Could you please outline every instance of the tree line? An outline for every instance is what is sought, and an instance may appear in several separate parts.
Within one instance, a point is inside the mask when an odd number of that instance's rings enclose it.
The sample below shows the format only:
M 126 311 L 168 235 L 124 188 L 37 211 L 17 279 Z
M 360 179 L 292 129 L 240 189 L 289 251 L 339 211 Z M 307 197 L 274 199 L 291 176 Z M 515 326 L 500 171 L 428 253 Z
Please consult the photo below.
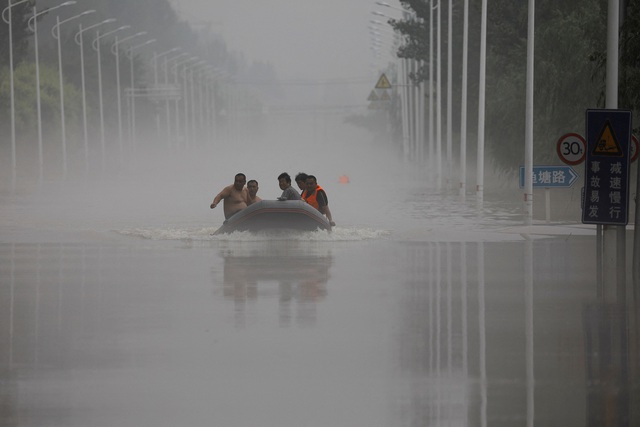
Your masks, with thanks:
M 152 52 L 160 53 L 178 47 L 179 51 L 211 64 L 219 75 L 238 79 L 275 78 L 275 72 L 270 63 L 249 62 L 239 53 L 228 50 L 224 39 L 209 26 L 200 27 L 181 19 L 168 0 L 85 0 L 48 12 L 44 11 L 61 4 L 64 0 L 29 0 L 11 7 L 13 61 L 14 69 L 15 117 L 17 139 L 21 146 L 32 145 L 36 135 L 36 82 L 34 33 L 28 25 L 36 7 L 39 62 L 40 91 L 44 134 L 55 136 L 60 127 L 60 114 L 57 41 L 50 34 L 58 16 L 60 21 L 88 10 L 96 10 L 92 14 L 60 26 L 60 36 L 64 82 L 65 114 L 71 143 L 79 144 L 82 112 L 81 87 L 81 56 L 79 47 L 74 39 L 81 22 L 84 28 L 111 18 L 116 21 L 84 33 L 84 61 L 87 106 L 90 125 L 94 131 L 97 125 L 98 93 L 98 66 L 95 52 L 91 45 L 98 29 L 103 33 L 125 25 L 131 28 L 118 33 L 120 39 L 139 32 L 147 33 L 134 41 L 121 45 L 119 67 L 122 88 L 129 86 L 130 62 L 125 54 L 126 46 L 154 38 L 155 42 L 144 55 L 136 53 L 133 58 L 136 78 L 141 80 L 135 86 L 148 86 L 153 84 Z M 0 148 L 6 149 L 9 144 L 10 109 L 9 26 L 3 20 L 0 24 L 0 126 L 5 132 L 0 133 Z M 116 62 L 110 50 L 114 40 L 113 36 L 101 39 L 101 69 L 104 100 L 105 105 L 114 106 L 116 101 Z M 225 90 L 243 90 L 218 87 L 215 93 L 217 110 L 223 112 L 228 109 L 229 96 L 222 96 Z M 156 107 L 141 99 L 137 105 L 140 110 L 138 120 L 143 121 Z M 104 119 L 108 126 L 115 126 L 117 115 L 115 108 L 104 108 Z M 246 95 L 234 97 L 244 99 L 248 102 L 259 103 L 259 99 Z M 56 144 L 55 137 L 46 140 L 44 144 Z M 2 165 L 8 165 L 3 154 Z M 10 0 L 13 5 L 19 0 Z
M 534 163 L 556 163 L 555 144 L 560 136 L 569 132 L 584 134 L 585 109 L 604 107 L 607 23 L 607 0 L 537 0 L 535 14 L 534 117 Z M 527 30 L 528 5 L 526 1 L 500 0 L 487 0 L 486 112 L 485 125 L 486 151 L 497 166 L 506 170 L 516 170 L 524 158 L 525 101 Z M 619 108 L 637 110 L 640 105 L 640 21 L 640 4 L 622 1 L 620 39 Z M 411 76 L 415 83 L 428 80 L 430 2 L 423 0 L 401 0 L 402 5 L 418 18 L 393 19 L 388 21 L 404 40 L 397 52 L 398 57 L 423 61 L 424 66 Z M 468 139 L 472 142 L 476 137 L 477 127 L 478 89 L 481 14 L 481 0 L 469 0 Z M 454 135 L 459 136 L 459 128 L 462 68 L 463 1 L 454 1 L 452 18 L 453 86 Z M 447 1 L 433 2 L 442 8 L 442 82 L 436 82 L 446 103 Z

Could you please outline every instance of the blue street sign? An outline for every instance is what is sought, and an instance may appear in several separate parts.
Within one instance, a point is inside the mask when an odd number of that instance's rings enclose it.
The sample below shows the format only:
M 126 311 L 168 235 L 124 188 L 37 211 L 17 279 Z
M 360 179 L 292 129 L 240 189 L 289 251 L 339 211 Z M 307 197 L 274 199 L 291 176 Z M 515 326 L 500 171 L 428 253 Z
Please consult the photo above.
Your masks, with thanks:
M 533 173 L 532 177 L 533 183 L 533 187 L 554 188 L 569 188 L 577 180 L 578 175 L 571 166 L 565 165 L 559 165 L 555 166 L 533 166 Z M 522 165 L 520 168 L 520 178 L 519 182 L 520 188 L 523 188 L 525 184 L 525 169 Z
M 588 224 L 617 225 L 626 225 L 628 221 L 630 149 L 631 141 L 631 111 L 623 110 L 586 110 L 586 149 L 584 191 L 582 206 L 582 222 Z

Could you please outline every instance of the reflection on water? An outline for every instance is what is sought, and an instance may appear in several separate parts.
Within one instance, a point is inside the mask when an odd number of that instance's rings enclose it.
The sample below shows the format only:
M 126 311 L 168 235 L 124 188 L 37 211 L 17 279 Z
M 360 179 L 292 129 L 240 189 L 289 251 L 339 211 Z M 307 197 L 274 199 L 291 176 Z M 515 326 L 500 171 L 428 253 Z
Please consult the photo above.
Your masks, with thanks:
M 503 426 L 526 425 L 635 426 L 640 424 L 640 311 L 633 297 L 624 305 L 598 300 L 592 238 L 573 237 L 501 242 L 363 242 L 349 243 L 294 241 L 214 242 L 209 246 L 137 241 L 133 244 L 0 244 L 0 426 L 52 425 L 205 425 L 198 421 L 215 419 L 233 421 L 244 407 L 259 405 L 272 390 L 286 390 L 286 404 L 274 392 L 261 407 L 279 421 L 331 419 L 330 425 L 361 425 L 360 419 L 396 426 Z M 246 412 L 243 420 L 260 422 L 259 412 Z M 174 415 L 175 404 L 190 415 Z M 334 406 L 319 407 L 321 400 Z M 377 419 L 389 413 L 389 420 Z
M 224 298 L 234 301 L 236 325 L 244 325 L 251 303 L 256 301 L 259 297 L 278 301 L 278 316 L 280 326 L 288 326 L 293 321 L 298 324 L 313 325 L 316 319 L 316 304 L 327 296 L 327 283 L 330 277 L 329 270 L 332 264 L 332 257 L 329 250 L 322 250 L 315 247 L 311 248 L 300 241 L 285 241 L 271 242 L 267 241 L 246 245 L 229 243 L 219 254 L 224 260 L 223 269 L 222 292 Z
M 640 337 L 637 302 L 628 306 L 598 303 L 594 266 L 579 254 L 585 250 L 584 243 L 546 239 L 538 241 L 528 239 L 523 242 L 498 245 L 483 243 L 443 243 L 435 242 L 406 245 L 407 275 L 400 307 L 402 333 L 398 334 L 398 359 L 403 384 L 398 411 L 403 426 L 444 425 L 467 426 L 555 425 L 624 426 L 640 425 Z M 552 266 L 565 263 L 565 268 L 557 269 Z

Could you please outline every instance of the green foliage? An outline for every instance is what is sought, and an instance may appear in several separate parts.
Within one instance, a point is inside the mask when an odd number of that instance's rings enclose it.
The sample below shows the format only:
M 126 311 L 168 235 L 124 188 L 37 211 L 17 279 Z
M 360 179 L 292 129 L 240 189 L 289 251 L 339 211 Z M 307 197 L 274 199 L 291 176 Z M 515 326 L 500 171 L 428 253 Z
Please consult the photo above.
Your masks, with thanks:
M 606 46 L 606 2 L 602 0 L 537 0 L 536 5 L 535 34 L 534 95 L 534 161 L 538 163 L 556 162 L 555 145 L 561 135 L 568 132 L 584 133 L 584 110 L 601 106 L 604 81 L 602 53 Z M 517 169 L 524 159 L 526 70 L 528 2 L 508 0 L 488 0 L 485 138 L 486 148 L 498 167 L 507 171 Z M 621 85 L 624 89 L 624 103 L 632 108 L 640 104 L 640 15 L 638 4 L 631 2 L 622 38 Z M 422 23 L 407 19 L 390 22 L 406 42 L 398 49 L 398 56 L 426 61 L 422 71 L 413 76 L 417 82 L 427 80 L 429 17 L 428 0 L 404 0 L 403 5 L 416 12 Z M 468 130 L 473 135 L 478 90 L 477 83 L 479 61 L 480 1 L 470 1 L 469 42 L 469 114 Z M 460 67 L 462 20 L 461 2 L 455 2 L 453 16 L 453 112 L 460 109 Z M 444 8 L 442 14 L 443 55 L 442 76 L 446 80 L 447 18 Z M 441 90 L 445 88 L 446 81 L 442 81 Z

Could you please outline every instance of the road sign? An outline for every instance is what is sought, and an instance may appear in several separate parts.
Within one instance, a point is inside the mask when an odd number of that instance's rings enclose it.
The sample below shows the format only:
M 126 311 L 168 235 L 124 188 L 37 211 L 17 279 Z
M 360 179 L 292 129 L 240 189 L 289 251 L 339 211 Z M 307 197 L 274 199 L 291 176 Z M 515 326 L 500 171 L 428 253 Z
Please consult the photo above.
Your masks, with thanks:
M 376 89 L 390 89 L 391 85 L 385 74 L 383 72 L 380 77 L 378 81 L 375 86 Z
M 558 165 L 556 166 L 533 166 L 533 176 L 532 174 L 533 187 L 554 188 L 570 188 L 579 176 L 571 166 Z M 523 188 L 525 184 L 525 169 L 522 165 L 520 168 L 520 188 Z
M 586 154 L 586 143 L 584 139 L 581 135 L 574 133 L 569 133 L 564 135 L 558 140 L 557 147 L 557 153 L 561 161 L 569 165 L 576 165 L 583 162 Z
M 628 221 L 630 149 L 631 141 L 631 111 L 623 110 L 586 110 L 586 149 L 584 195 L 582 199 L 582 222 L 588 224 L 615 225 L 626 225 Z

